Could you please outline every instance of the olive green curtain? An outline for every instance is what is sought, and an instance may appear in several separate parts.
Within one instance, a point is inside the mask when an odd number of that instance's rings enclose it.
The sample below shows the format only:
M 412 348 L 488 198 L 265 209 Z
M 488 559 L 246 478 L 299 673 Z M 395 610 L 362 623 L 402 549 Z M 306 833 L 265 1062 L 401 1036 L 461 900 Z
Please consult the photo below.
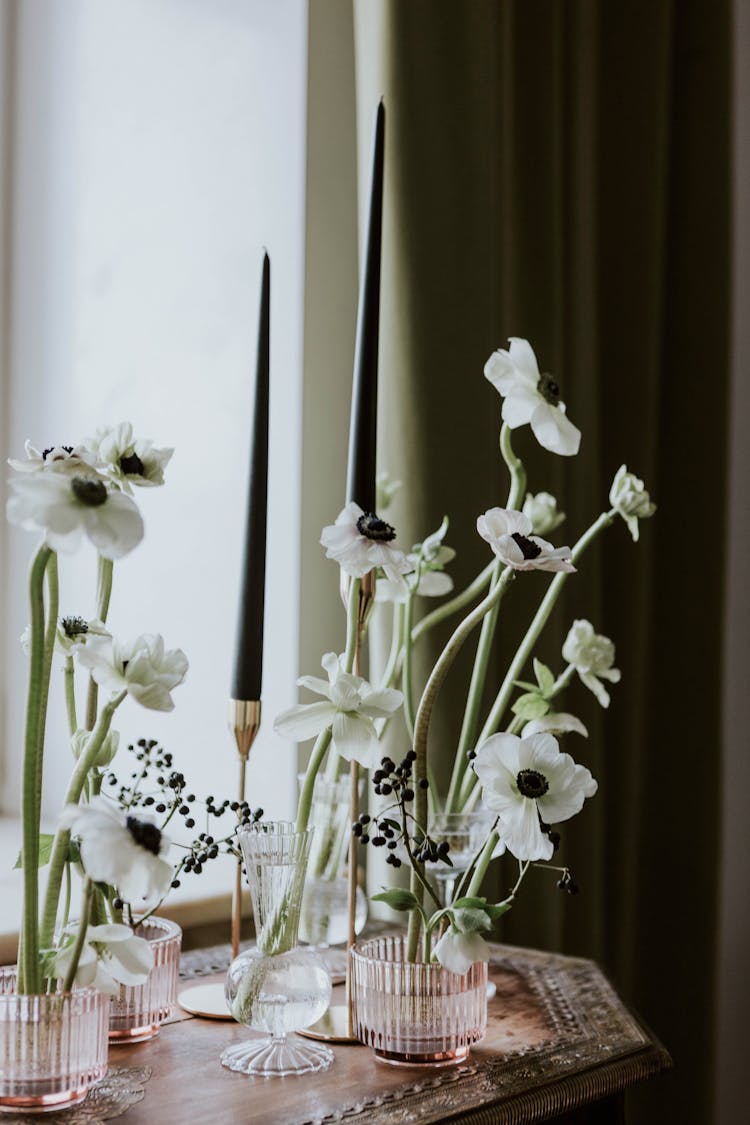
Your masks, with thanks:
M 644 478 L 660 509 L 634 545 L 620 520 L 583 560 L 544 636 L 539 654 L 560 668 L 559 646 L 573 618 L 583 615 L 615 640 L 623 678 L 606 715 L 579 684 L 565 701 L 589 726 L 589 742 L 571 736 L 567 749 L 593 769 L 600 793 L 565 830 L 562 855 L 575 871 L 583 893 L 570 899 L 539 872 L 502 931 L 505 940 L 597 957 L 675 1056 L 676 1072 L 632 1096 L 632 1121 L 706 1122 L 711 1118 L 720 720 L 719 707 L 729 313 L 729 14 L 727 0 L 381 0 L 362 0 L 354 5 L 359 133 L 368 138 L 376 99 L 386 98 L 387 136 L 381 342 L 380 465 L 407 483 L 392 514 L 403 542 L 419 541 L 449 513 L 457 586 L 463 586 L 489 557 L 473 526 L 480 511 L 505 502 L 506 484 L 497 446 L 502 401 L 481 374 L 485 359 L 511 335 L 529 338 L 543 367 L 557 376 L 570 417 L 584 432 L 580 456 L 565 460 L 539 450 L 528 428 L 517 432 L 515 446 L 528 465 L 530 489 L 554 491 L 568 517 L 554 541 L 571 543 L 606 504 L 610 481 L 622 461 Z M 492 692 L 548 579 L 532 573 L 516 581 L 504 609 L 491 679 Z M 444 758 L 454 748 L 470 650 L 442 692 L 432 748 Z

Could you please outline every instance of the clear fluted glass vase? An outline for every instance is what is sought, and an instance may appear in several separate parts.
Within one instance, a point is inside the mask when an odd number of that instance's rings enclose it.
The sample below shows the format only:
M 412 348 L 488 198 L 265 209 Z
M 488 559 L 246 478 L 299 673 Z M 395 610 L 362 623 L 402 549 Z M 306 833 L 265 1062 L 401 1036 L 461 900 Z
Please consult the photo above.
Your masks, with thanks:
M 227 1004 L 236 1021 L 265 1036 L 235 1044 L 224 1050 L 220 1062 L 231 1070 L 268 1077 L 324 1070 L 333 1062 L 333 1052 L 323 1044 L 299 1038 L 292 1033 L 307 1028 L 321 1018 L 330 1004 L 331 980 L 320 957 L 313 950 L 297 947 L 299 920 L 313 828 L 299 833 L 291 822 L 254 823 L 238 833 L 251 893 L 256 931 L 256 947 L 240 954 L 230 966 L 225 987 Z
M 463 976 L 446 969 L 436 962 L 409 962 L 406 955 L 406 937 L 395 936 L 369 940 L 352 946 L 352 1011 L 354 1031 L 361 1042 L 372 1047 L 377 1060 L 395 1065 L 442 1065 L 459 1063 L 468 1057 L 471 1046 L 485 1037 L 487 1020 L 487 964 L 476 961 Z
M 16 991 L 16 968 L 2 968 L 0 972 L 0 1111 L 21 1114 L 59 1110 L 78 1103 L 85 1097 L 90 1087 L 105 1076 L 107 1068 L 109 997 L 91 987 L 77 988 L 66 994 L 19 995 Z
M 472 860 L 484 844 L 496 818 L 495 814 L 482 808 L 468 812 L 437 812 L 429 819 L 429 837 L 437 844 L 448 843 L 451 865 L 427 862 L 428 873 L 435 882 L 443 907 L 451 904 L 457 882 L 469 867 Z
M 315 783 L 309 823 L 314 829 L 301 909 L 299 934 L 300 940 L 321 950 L 328 970 L 333 977 L 345 976 L 347 956 L 345 945 L 348 939 L 348 858 L 351 835 L 350 815 L 350 780 L 348 775 L 334 781 L 319 773 Z M 355 933 L 361 933 L 367 918 L 367 899 L 361 888 L 357 886 L 355 910 Z M 360 782 L 360 798 L 365 783 Z

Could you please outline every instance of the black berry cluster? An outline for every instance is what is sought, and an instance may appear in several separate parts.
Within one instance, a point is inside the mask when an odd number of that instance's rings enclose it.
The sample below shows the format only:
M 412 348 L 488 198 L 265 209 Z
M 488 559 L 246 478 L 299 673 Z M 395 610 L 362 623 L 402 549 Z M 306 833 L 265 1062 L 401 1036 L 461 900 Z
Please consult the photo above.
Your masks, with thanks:
M 570 871 L 566 867 L 557 883 L 557 887 L 561 890 L 566 892 L 571 895 L 577 895 L 580 889 L 578 885 L 574 880 Z
M 395 868 L 402 866 L 402 860 L 396 853 L 400 843 L 416 862 L 443 862 L 453 866 L 448 854 L 450 849 L 447 841 L 438 843 L 425 834 L 423 827 L 418 824 L 409 809 L 415 798 L 415 786 L 427 790 L 429 782 L 424 777 L 415 782 L 412 773 L 417 754 L 411 749 L 398 765 L 388 756 L 383 758 L 379 769 L 375 770 L 372 776 L 375 793 L 380 796 L 390 796 L 394 800 L 374 822 L 368 814 L 363 814 L 352 827 L 352 832 L 361 844 L 388 848 L 386 862 Z M 399 820 L 386 814 L 396 812 Z
M 236 842 L 236 829 L 256 822 L 263 817 L 263 809 L 252 809 L 246 801 L 217 800 L 212 794 L 200 802 L 194 793 L 185 791 L 187 787 L 184 774 L 172 769 L 173 757 L 154 740 L 141 739 L 127 747 L 137 764 L 127 783 L 121 783 L 114 771 L 108 773 L 106 781 L 113 790 L 112 796 L 127 814 L 138 808 L 146 809 L 162 818 L 159 826 L 162 831 L 174 816 L 181 818 L 187 830 L 196 828 L 196 817 L 205 817 L 206 829 L 188 844 L 175 843 L 185 851 L 176 867 L 171 885 L 174 889 L 180 886 L 180 876 L 184 874 L 201 874 L 205 865 L 223 852 L 241 858 Z M 227 833 L 212 832 L 211 820 L 223 817 L 227 813 L 231 815 Z M 198 805 L 203 805 L 203 814 L 198 812 Z

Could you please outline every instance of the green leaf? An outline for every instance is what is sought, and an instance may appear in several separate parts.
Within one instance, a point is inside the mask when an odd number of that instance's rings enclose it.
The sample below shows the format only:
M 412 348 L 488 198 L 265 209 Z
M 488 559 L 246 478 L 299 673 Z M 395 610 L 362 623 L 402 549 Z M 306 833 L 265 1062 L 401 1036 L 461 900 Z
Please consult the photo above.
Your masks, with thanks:
M 39 837 L 39 851 L 38 866 L 43 867 L 50 861 L 54 839 L 54 835 L 41 833 Z M 19 869 L 23 868 L 23 858 L 22 851 L 20 851 L 13 869 Z
M 544 664 L 535 658 L 533 662 L 534 672 L 536 677 L 540 692 L 545 698 L 548 697 L 554 685 L 555 678 L 551 670 Z
M 512 707 L 512 711 L 520 718 L 528 721 L 534 719 L 539 718 L 546 714 L 550 709 L 550 703 L 535 691 L 523 694 L 515 702 Z
M 520 680 L 513 681 L 514 686 L 521 688 L 529 692 L 538 693 L 538 684 Z
M 392 888 L 381 892 L 371 897 L 373 901 L 380 901 L 384 902 L 392 908 L 398 911 L 407 911 L 418 908 L 420 905 L 418 900 L 414 894 L 407 889 Z
M 486 907 L 486 911 L 491 919 L 494 921 L 509 911 L 512 905 L 509 901 L 504 903 L 496 904 L 488 904 Z
M 455 909 L 468 908 L 486 909 L 487 905 L 487 900 L 483 897 L 462 897 L 454 902 L 451 906 Z
M 40 833 L 39 840 L 39 853 L 38 866 L 41 867 L 45 866 L 50 862 L 55 836 L 51 834 Z M 80 849 L 77 841 L 71 840 L 69 844 L 67 861 L 75 864 L 80 862 Z M 23 861 L 22 850 L 18 854 L 14 869 L 23 869 Z
M 491 928 L 491 921 L 485 908 L 466 908 L 453 908 L 451 912 L 456 929 L 463 933 L 469 933 L 485 931 Z

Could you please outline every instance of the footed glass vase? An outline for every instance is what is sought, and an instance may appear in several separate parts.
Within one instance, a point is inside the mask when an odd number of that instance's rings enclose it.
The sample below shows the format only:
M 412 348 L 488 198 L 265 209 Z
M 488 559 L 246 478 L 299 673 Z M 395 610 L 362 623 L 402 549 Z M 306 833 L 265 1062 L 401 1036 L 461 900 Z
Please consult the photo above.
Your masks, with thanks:
M 256 947 L 240 954 L 229 968 L 225 989 L 227 1004 L 235 1020 L 265 1036 L 232 1045 L 221 1056 L 222 1065 L 234 1071 L 266 1077 L 298 1074 L 325 1069 L 333 1062 L 333 1051 L 319 1043 L 301 1039 L 291 1034 L 317 1022 L 327 1010 L 331 996 L 331 980 L 320 957 L 311 949 L 297 948 L 300 911 L 313 827 L 301 833 L 289 822 L 258 822 L 238 832 L 250 887 L 256 930 Z

